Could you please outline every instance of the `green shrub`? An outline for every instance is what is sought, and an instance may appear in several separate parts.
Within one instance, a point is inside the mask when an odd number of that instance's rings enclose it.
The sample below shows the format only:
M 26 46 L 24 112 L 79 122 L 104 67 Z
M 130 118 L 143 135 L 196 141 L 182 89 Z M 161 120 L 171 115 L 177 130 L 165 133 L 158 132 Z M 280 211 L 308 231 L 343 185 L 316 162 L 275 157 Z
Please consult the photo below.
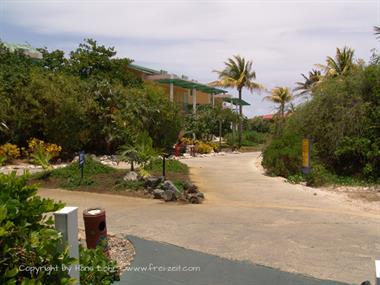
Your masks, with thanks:
M 332 175 L 331 173 L 327 171 L 325 167 L 319 164 L 315 164 L 311 169 L 310 173 L 309 173 L 305 176 L 307 185 L 310 186 L 318 187 L 326 185 L 331 183 L 332 179 Z
M 62 270 L 63 266 L 67 267 L 76 260 L 69 257 L 68 252 L 62 245 L 62 239 L 60 234 L 52 227 L 53 221 L 51 216 L 48 217 L 44 214 L 53 212 L 63 207 L 63 204 L 56 203 L 52 200 L 48 199 L 43 199 L 36 195 L 37 191 L 37 187 L 26 184 L 27 180 L 27 176 L 17 177 L 14 173 L 10 175 L 0 174 L 0 250 L 1 254 L 0 271 L 0 284 L 74 284 L 70 279 L 67 271 Z M 50 274 L 46 274 L 46 271 L 35 272 L 22 270 L 25 266 L 40 267 L 57 266 L 58 270 L 52 270 Z
M 247 147 L 251 146 L 255 146 L 266 143 L 268 139 L 268 134 L 255 131 L 256 130 L 251 130 L 249 131 L 243 131 L 242 138 L 242 146 L 247 146 Z M 233 145 L 237 145 L 237 138 L 238 140 L 237 134 L 233 135 L 234 134 L 230 133 L 225 136 L 227 140 L 228 145 L 233 146 Z
M 339 177 L 339 181 L 345 181 L 345 177 L 350 177 L 370 183 L 377 183 L 380 179 L 380 68 L 380 64 L 366 66 L 357 66 L 348 74 L 331 78 L 326 78 L 313 89 L 311 99 L 296 109 L 281 128 L 272 142 L 264 152 L 263 164 L 269 173 L 283 176 L 296 174 L 298 161 L 301 157 L 301 151 L 291 162 L 292 156 L 285 155 L 289 150 L 298 148 L 299 140 L 304 137 L 310 137 L 312 141 L 312 162 L 317 161 L 320 166 L 316 166 L 315 172 L 308 179 L 310 185 L 322 185 L 332 178 L 328 174 Z M 296 138 L 289 140 L 290 134 L 295 134 Z
M 271 129 L 272 123 L 268 120 L 264 120 L 263 118 L 259 117 L 255 117 L 253 118 L 248 120 L 248 128 L 249 130 L 258 132 L 263 133 L 269 133 Z
M 301 138 L 295 134 L 291 133 L 282 136 L 279 138 L 274 138 L 266 148 L 263 153 L 263 158 L 262 165 L 266 170 L 268 174 L 286 177 L 299 173 L 302 165 L 301 156 Z
M 196 152 L 200 153 L 201 154 L 208 154 L 212 152 L 213 151 L 213 147 L 207 143 L 201 142 L 200 142 L 196 144 L 195 148 Z
M 104 246 L 99 246 L 95 249 L 88 249 L 80 246 L 80 262 L 81 266 L 80 277 L 80 283 L 84 285 L 92 285 L 99 284 L 106 285 L 111 284 L 115 281 L 119 280 L 119 271 L 116 262 L 110 259 L 104 252 Z
M 60 187 L 68 189 L 73 189 L 82 186 L 89 186 L 94 184 L 95 182 L 91 178 L 85 177 L 81 178 L 80 176 L 72 176 L 74 177 L 69 177 L 63 181 L 60 185 Z
M 46 152 L 43 147 L 39 146 L 37 146 L 30 155 L 30 161 L 34 164 L 42 166 L 43 169 L 47 169 L 51 168 L 50 161 L 53 157 L 50 153 Z
M 71 265 L 77 264 L 78 260 L 69 257 L 68 248 L 64 246 L 61 234 L 55 230 L 53 226 L 54 222 L 52 216 L 47 214 L 54 212 L 62 208 L 63 204 L 57 203 L 50 199 L 40 198 L 37 194 L 37 186 L 27 185 L 27 176 L 17 177 L 15 173 L 8 175 L 0 174 L 0 250 L 1 254 L 0 271 L 0 284 L 10 285 L 15 284 L 58 284 L 63 285 L 76 284 L 75 280 L 70 278 L 67 268 Z M 116 262 L 109 259 L 103 252 L 103 246 L 96 249 L 80 248 L 81 280 L 81 284 L 87 285 L 100 284 L 110 284 L 119 277 Z M 27 270 L 26 267 L 40 268 L 40 272 Z
M 305 177 L 300 173 L 296 173 L 298 174 L 290 175 L 287 177 L 287 181 L 293 184 L 298 184 L 305 181 Z

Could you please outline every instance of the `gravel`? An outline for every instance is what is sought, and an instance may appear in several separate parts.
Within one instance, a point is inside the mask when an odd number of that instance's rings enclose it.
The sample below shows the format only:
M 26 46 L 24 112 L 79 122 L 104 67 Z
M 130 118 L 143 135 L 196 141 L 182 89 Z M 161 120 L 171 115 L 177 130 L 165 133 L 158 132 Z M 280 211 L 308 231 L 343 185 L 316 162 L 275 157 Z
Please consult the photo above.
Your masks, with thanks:
M 111 259 L 116 261 L 119 268 L 120 272 L 124 272 L 130 265 L 133 260 L 135 254 L 135 250 L 133 245 L 130 241 L 125 238 L 120 237 L 113 235 L 108 235 L 108 246 L 109 250 L 108 252 Z M 84 230 L 80 229 L 79 232 L 79 241 L 82 246 L 86 247 L 85 234 Z

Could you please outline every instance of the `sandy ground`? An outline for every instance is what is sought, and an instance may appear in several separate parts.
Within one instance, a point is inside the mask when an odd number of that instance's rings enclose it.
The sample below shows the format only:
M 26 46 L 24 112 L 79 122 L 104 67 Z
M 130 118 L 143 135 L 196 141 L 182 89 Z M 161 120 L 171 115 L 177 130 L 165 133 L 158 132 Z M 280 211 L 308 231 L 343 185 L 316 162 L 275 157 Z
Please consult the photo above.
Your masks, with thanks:
M 332 193 L 303 186 L 286 183 L 284 179 L 268 177 L 263 174 L 259 164 L 259 153 L 245 153 L 243 154 L 229 154 L 225 156 L 197 158 L 184 160 L 190 167 L 192 179 L 206 195 L 206 201 L 200 205 L 181 205 L 173 203 L 112 195 L 74 192 L 61 190 L 41 189 L 40 195 L 64 201 L 69 205 L 80 207 L 80 213 L 85 207 L 101 206 L 107 209 L 108 230 L 113 233 L 134 235 L 238 260 L 246 260 L 292 272 L 298 272 L 319 278 L 337 280 L 356 284 L 366 280 L 374 281 L 374 260 L 380 258 L 380 221 L 379 202 L 366 203 L 350 199 L 339 193 Z M 78 222 L 83 225 L 82 218 Z

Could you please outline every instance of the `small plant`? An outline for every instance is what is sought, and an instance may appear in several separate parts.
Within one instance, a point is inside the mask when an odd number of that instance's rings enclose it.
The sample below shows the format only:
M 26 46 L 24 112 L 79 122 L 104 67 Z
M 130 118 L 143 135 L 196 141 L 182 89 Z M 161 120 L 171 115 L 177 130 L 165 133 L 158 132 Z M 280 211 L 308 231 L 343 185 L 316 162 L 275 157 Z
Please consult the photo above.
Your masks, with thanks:
M 0 155 L 0 166 L 4 165 L 7 159 L 5 155 Z
M 143 134 L 138 135 L 132 144 L 127 144 L 120 147 L 119 152 L 119 160 L 129 162 L 131 165 L 131 171 L 134 171 L 134 163 L 141 164 L 143 167 L 149 163 L 153 158 L 157 156 L 157 152 L 153 149 L 153 142 L 150 136 L 146 133 L 141 133 Z
M 147 170 L 144 168 L 139 168 L 138 171 L 137 170 L 139 176 L 143 178 L 147 178 L 151 176 L 151 175 L 148 170 Z
M 52 155 L 45 150 L 43 146 L 36 146 L 33 151 L 30 155 L 30 161 L 34 164 L 42 166 L 43 169 L 49 169 L 51 168 L 50 161 L 53 157 Z
M 306 181 L 308 186 L 320 187 L 331 183 L 332 179 L 333 179 L 332 174 L 327 171 L 325 167 L 319 164 L 315 164 L 312 168 L 310 173 L 306 175 Z
M 81 266 L 80 277 L 80 283 L 84 285 L 101 284 L 111 284 L 115 281 L 119 280 L 120 273 L 118 268 L 116 262 L 110 259 L 104 252 L 104 246 L 99 245 L 96 249 L 88 249 L 80 246 L 80 262 Z
M 0 146 L 0 165 L 1 165 L 8 161 L 12 161 L 12 160 L 17 158 L 20 157 L 20 150 L 16 145 L 8 143 L 5 144 Z
M 198 142 L 200 143 L 196 144 L 195 148 L 196 152 L 200 153 L 201 154 L 207 154 L 212 152 L 213 151 L 213 147 L 210 144 L 202 142 Z
M 34 138 L 32 138 L 32 139 L 28 141 L 28 151 L 30 155 L 31 161 L 33 163 L 41 166 L 45 169 L 47 169 L 51 168 L 50 162 L 53 158 L 58 157 L 62 149 L 61 147 L 55 144 L 47 143 L 41 140 Z
M 291 175 L 287 177 L 287 181 L 293 184 L 298 184 L 305 181 L 305 177 L 300 173 L 296 173 L 298 174 Z

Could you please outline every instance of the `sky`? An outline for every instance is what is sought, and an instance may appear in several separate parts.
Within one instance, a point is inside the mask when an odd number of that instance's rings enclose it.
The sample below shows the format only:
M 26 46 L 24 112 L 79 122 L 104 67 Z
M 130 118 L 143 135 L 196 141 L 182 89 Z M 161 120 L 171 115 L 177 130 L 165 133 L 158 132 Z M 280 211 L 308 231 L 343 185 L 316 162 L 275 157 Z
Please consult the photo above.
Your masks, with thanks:
M 99 1 L 71 0 L 20 1 L 16 0 L 0 0 L 0 39 L 12 43 L 28 43 L 35 47 L 46 47 L 51 50 L 60 49 L 68 52 L 76 48 L 84 38 L 92 38 L 105 45 L 116 47 L 118 57 L 129 57 L 137 64 L 179 75 L 184 75 L 203 83 L 214 81 L 217 77 L 213 70 L 222 70 L 226 59 L 237 54 L 253 61 L 253 66 L 257 76 L 256 81 L 269 89 L 278 86 L 295 87 L 295 82 L 302 81 L 300 74 L 309 72 L 316 63 L 324 63 L 328 55 L 334 56 L 337 47 L 348 46 L 354 48 L 356 57 L 368 60 L 373 48 L 380 50 L 379 42 L 373 34 L 373 26 L 380 26 L 380 0 L 339 0 L 299 1 L 209 0 L 164 1 L 142 0 L 138 1 L 122 0 Z M 255 91 L 251 94 L 245 90 L 242 98 L 252 104 L 243 111 L 248 117 L 275 112 L 275 105 L 263 99 L 267 93 Z M 233 89 L 228 92 L 237 96 Z

